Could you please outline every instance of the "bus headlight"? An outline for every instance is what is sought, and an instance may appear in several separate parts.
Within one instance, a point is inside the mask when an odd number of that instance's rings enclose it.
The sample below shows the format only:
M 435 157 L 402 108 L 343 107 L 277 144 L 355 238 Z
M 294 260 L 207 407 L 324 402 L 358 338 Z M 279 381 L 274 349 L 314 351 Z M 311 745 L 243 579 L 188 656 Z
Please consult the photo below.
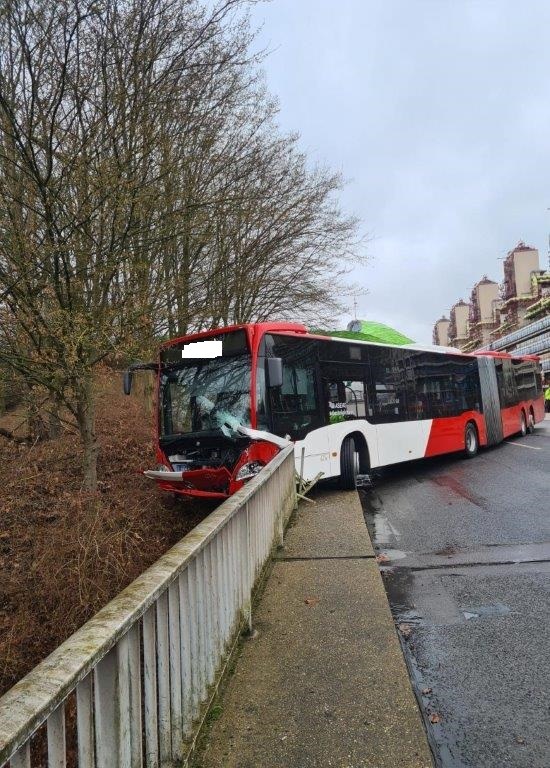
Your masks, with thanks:
M 255 461 L 244 464 L 239 470 L 235 478 L 236 481 L 241 481 L 249 479 L 255 476 L 259 472 L 263 465 L 259 462 Z

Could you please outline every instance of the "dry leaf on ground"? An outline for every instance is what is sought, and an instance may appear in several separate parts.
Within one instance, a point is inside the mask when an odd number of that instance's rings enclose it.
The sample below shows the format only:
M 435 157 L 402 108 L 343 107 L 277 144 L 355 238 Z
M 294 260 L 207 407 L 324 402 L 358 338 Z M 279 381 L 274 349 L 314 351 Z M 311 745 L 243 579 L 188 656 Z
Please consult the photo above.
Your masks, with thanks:
M 307 597 L 304 599 L 304 603 L 309 606 L 313 606 L 319 603 L 319 598 L 315 597 Z
M 410 624 L 405 623 L 401 623 L 397 626 L 402 635 L 406 638 L 408 638 L 412 632 L 412 628 Z

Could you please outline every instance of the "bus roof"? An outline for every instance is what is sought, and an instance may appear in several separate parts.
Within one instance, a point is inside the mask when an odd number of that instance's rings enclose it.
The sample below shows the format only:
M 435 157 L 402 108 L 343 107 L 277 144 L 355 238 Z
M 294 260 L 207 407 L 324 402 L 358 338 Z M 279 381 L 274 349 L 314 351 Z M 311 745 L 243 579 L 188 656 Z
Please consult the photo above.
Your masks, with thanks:
M 303 324 L 280 321 L 265 321 L 267 322 L 246 323 L 212 329 L 174 338 L 162 343 L 161 348 L 169 347 L 176 344 L 217 335 L 223 333 L 244 329 L 252 337 L 266 333 L 281 333 L 285 335 L 296 335 L 344 343 L 351 343 L 370 346 L 430 352 L 442 354 L 450 354 L 468 357 L 488 356 L 506 359 L 531 359 L 538 361 L 539 357 L 534 355 L 516 356 L 503 352 L 485 351 L 466 353 L 456 348 L 437 345 L 411 343 L 405 344 L 394 344 L 369 340 L 364 338 L 364 334 L 349 331 L 343 332 L 336 332 L 316 330 L 310 330 Z

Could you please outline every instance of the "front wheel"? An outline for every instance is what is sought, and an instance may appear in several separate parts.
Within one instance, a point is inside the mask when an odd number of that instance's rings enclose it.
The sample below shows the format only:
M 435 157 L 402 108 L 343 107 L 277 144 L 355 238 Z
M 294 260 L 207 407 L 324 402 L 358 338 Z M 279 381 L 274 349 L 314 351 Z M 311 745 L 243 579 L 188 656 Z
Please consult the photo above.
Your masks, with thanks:
M 479 443 L 478 438 L 477 431 L 475 427 L 471 422 L 466 425 L 465 436 L 465 454 L 466 458 L 473 458 L 478 453 Z
M 357 485 L 357 476 L 359 472 L 359 454 L 356 449 L 354 439 L 349 437 L 342 442 L 340 462 L 341 466 L 340 483 L 340 488 L 347 490 L 354 490 Z

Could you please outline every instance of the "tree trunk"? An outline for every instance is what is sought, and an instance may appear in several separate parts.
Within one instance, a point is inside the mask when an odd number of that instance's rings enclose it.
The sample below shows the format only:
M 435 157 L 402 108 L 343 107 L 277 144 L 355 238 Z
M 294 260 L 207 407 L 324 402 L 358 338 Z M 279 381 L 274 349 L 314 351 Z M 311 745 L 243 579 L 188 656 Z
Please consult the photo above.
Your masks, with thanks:
M 50 406 L 48 416 L 48 428 L 49 438 L 52 439 L 58 438 L 61 434 L 62 430 L 61 422 L 59 414 L 61 406 L 58 396 L 52 395 L 50 399 Z
M 95 430 L 95 406 L 92 377 L 87 377 L 79 383 L 77 391 L 77 419 L 81 441 L 83 448 L 83 488 L 94 493 L 97 489 L 97 469 L 98 445 Z
M 36 392 L 31 388 L 29 392 L 28 407 L 28 416 L 29 434 L 32 441 L 45 441 L 48 437 L 48 426 L 45 421 L 38 405 Z

